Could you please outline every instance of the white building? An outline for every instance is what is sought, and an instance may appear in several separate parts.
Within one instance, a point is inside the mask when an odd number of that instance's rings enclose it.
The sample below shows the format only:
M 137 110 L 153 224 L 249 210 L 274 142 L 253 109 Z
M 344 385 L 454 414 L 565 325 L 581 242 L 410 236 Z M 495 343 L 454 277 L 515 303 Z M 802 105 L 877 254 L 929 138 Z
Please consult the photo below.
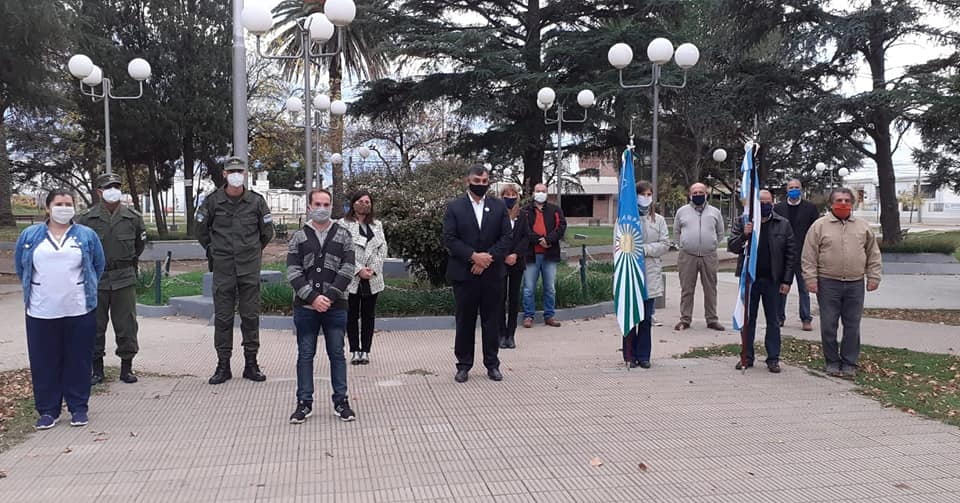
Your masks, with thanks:
M 946 188 L 935 190 L 927 183 L 927 178 L 920 176 L 919 181 L 919 195 L 922 202 L 916 208 L 912 208 L 908 201 L 917 190 L 917 177 L 910 178 L 901 176 L 896 180 L 896 191 L 901 202 L 899 206 L 902 221 L 911 221 L 911 209 L 913 222 L 935 223 L 939 221 L 960 219 L 960 195 Z M 864 216 L 877 215 L 879 211 L 878 198 L 878 180 L 875 175 L 854 173 L 844 178 L 844 185 L 852 189 L 857 197 L 855 209 L 858 213 Z

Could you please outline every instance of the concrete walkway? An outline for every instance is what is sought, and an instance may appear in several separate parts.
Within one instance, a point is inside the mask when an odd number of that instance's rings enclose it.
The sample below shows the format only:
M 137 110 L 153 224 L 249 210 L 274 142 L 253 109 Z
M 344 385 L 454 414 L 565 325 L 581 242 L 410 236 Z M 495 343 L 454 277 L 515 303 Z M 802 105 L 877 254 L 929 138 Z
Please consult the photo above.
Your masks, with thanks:
M 263 332 L 261 360 L 269 381 L 257 384 L 238 378 L 242 359 L 234 357 L 235 379 L 219 387 L 205 384 L 213 368 L 212 329 L 195 320 L 141 320 L 141 369 L 152 372 L 135 385 L 117 383 L 91 400 L 91 425 L 74 429 L 63 423 L 50 431 L 33 433 L 24 443 L 0 455 L 0 501 L 23 502 L 68 498 L 72 501 L 311 501 L 350 502 L 411 501 L 528 501 L 799 502 L 803 501 L 960 502 L 960 430 L 889 409 L 854 392 L 848 382 L 816 377 L 788 365 L 780 376 L 755 369 L 744 375 L 732 370 L 733 360 L 677 360 L 670 356 L 694 346 L 738 341 L 736 333 L 705 331 L 699 304 L 693 329 L 679 334 L 669 329 L 678 317 L 676 294 L 656 316 L 668 326 L 654 328 L 654 368 L 628 371 L 620 365 L 619 338 L 612 317 L 566 323 L 561 328 L 518 329 L 518 349 L 501 351 L 504 382 L 493 383 L 476 367 L 466 384 L 453 383 L 452 333 L 446 330 L 377 333 L 370 366 L 349 367 L 351 399 L 359 421 L 341 424 L 329 408 L 328 364 L 322 354 L 317 361 L 316 413 L 302 426 L 286 424 L 294 405 L 296 344 L 291 332 Z M 865 322 L 864 343 L 948 352 L 960 349 L 960 333 L 936 325 L 872 320 Z M 0 368 L 22 367 L 22 300 L 15 286 L 0 289 L 0 314 L 11 327 L 0 336 Z M 721 316 L 729 318 L 735 283 L 721 281 Z M 795 321 L 789 322 L 786 333 L 802 336 Z M 676 292 L 676 275 L 668 275 L 670 292 Z

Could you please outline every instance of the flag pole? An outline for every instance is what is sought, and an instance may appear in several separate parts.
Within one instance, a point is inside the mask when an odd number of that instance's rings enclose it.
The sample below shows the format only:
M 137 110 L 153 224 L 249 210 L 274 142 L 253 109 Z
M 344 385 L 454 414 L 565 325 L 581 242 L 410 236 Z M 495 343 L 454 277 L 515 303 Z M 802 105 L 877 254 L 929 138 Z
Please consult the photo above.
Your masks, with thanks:
M 745 275 L 744 290 L 744 314 L 743 318 L 744 322 L 740 329 L 741 341 L 741 350 L 740 355 L 741 373 L 745 374 L 748 367 L 749 336 L 748 332 L 750 303 L 752 282 L 753 281 L 749 273 Z M 758 167 L 755 153 L 759 149 L 759 145 L 754 141 L 750 146 L 753 156 L 753 169 L 749 179 L 749 189 L 747 206 L 750 211 L 743 216 L 745 226 L 748 221 L 752 221 L 755 209 L 754 204 L 755 193 L 757 189 L 755 181 L 758 181 L 757 172 Z M 747 269 L 751 258 L 751 246 L 744 246 L 744 254 L 743 267 Z M 759 232 L 759 229 L 754 229 L 753 232 Z

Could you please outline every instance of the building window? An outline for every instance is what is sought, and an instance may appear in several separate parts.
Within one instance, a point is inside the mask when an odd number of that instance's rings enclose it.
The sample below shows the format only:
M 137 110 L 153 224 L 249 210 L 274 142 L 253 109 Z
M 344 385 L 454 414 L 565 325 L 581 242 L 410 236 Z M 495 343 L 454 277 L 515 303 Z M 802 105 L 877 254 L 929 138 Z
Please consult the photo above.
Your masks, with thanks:
M 561 202 L 563 212 L 566 217 L 580 217 L 593 218 L 593 195 L 563 195 Z

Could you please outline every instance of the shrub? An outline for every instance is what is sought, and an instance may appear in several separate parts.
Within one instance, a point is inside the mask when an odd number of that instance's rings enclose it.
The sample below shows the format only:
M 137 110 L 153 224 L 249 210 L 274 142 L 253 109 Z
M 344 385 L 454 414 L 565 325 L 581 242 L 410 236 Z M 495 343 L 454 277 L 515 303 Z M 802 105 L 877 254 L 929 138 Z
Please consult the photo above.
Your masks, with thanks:
M 469 165 L 466 161 L 450 158 L 419 166 L 409 171 L 401 170 L 395 173 L 361 173 L 348 180 L 346 189 L 348 193 L 361 189 L 369 190 L 373 195 L 375 212 L 384 225 L 384 229 L 391 256 L 409 260 L 415 271 L 436 287 L 445 284 L 445 272 L 448 253 L 442 241 L 442 225 L 447 202 L 465 192 L 462 179 Z
M 953 233 L 945 233 L 941 234 L 935 233 L 930 234 L 922 233 L 917 234 L 908 234 L 905 239 L 898 243 L 892 245 L 881 242 L 880 245 L 882 251 L 892 253 L 932 253 L 953 254 L 960 246 L 960 236 Z

